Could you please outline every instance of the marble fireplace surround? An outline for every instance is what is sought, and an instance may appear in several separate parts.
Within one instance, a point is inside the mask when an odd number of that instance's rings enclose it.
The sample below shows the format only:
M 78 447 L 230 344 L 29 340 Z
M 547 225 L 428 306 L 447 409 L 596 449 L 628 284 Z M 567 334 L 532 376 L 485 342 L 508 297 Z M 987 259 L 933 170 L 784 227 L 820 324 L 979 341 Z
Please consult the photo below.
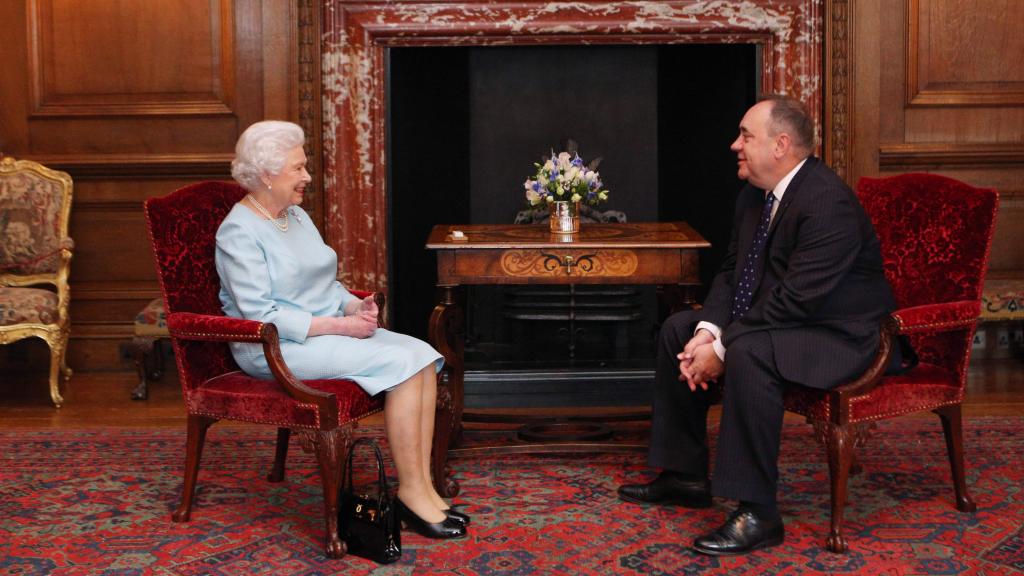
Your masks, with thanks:
M 792 94 L 808 103 L 817 119 L 820 153 L 844 177 L 846 170 L 848 96 L 846 92 L 847 0 L 712 0 L 619 2 L 584 0 L 572 2 L 462 0 L 458 1 L 390 1 L 302 0 L 299 6 L 300 70 L 299 87 L 300 120 L 309 135 L 312 163 L 323 174 L 318 210 L 322 210 L 325 239 L 339 255 L 339 276 L 346 285 L 367 289 L 385 289 L 388 285 L 386 170 L 385 49 L 394 46 L 434 46 L 731 43 L 759 44 L 761 84 L 764 90 Z M 824 51 L 824 37 L 831 41 Z

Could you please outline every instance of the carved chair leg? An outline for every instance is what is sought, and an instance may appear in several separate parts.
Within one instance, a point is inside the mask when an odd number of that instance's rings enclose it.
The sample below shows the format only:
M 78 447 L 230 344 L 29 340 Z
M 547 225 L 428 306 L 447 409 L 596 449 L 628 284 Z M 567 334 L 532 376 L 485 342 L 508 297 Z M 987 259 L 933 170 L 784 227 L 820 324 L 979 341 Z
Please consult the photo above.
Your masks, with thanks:
M 139 379 L 139 383 L 130 395 L 133 400 L 145 400 L 148 396 L 147 371 L 147 357 L 152 354 L 156 342 L 155 338 L 139 337 L 133 338 L 131 346 L 133 359 Z
M 960 403 L 955 405 L 940 408 L 933 411 L 940 416 L 944 432 L 951 469 L 956 498 L 956 508 L 963 512 L 976 512 L 976 505 L 967 491 L 963 450 L 962 419 L 962 412 Z
M 347 552 L 345 544 L 340 538 L 338 530 L 338 498 L 341 480 L 342 468 L 353 441 L 354 425 L 348 424 L 333 430 L 311 432 L 315 439 L 315 449 L 319 464 L 324 494 L 325 532 L 325 554 L 331 558 L 342 558 Z
M 61 349 L 60 366 L 61 370 L 65 383 L 69 382 L 73 374 L 72 370 L 67 364 L 67 347 L 66 345 Z
M 163 375 L 164 371 L 164 356 L 163 345 L 164 341 L 161 339 L 157 339 L 153 341 L 151 358 L 152 360 L 152 368 L 148 373 L 148 380 L 152 381 L 160 379 Z
M 66 341 L 58 341 L 54 342 L 47 342 L 50 348 L 51 356 L 49 375 L 49 388 L 51 399 L 55 407 L 60 408 L 64 402 L 59 389 L 61 371 Z
M 278 428 L 274 465 L 267 477 L 268 482 L 280 482 L 284 479 L 285 473 L 285 466 L 289 444 L 291 430 L 287 428 Z
M 828 428 L 828 460 L 830 473 L 831 511 L 831 519 L 830 532 L 827 539 L 826 547 L 829 551 L 837 553 L 845 553 L 847 549 L 847 544 L 842 534 L 842 529 L 844 510 L 847 500 L 848 478 L 852 461 L 853 447 L 853 439 L 849 437 L 847 427 L 829 423 Z
M 460 490 L 459 484 L 451 476 L 451 472 L 447 464 L 447 454 L 454 426 L 454 413 L 451 393 L 448 387 L 439 383 L 437 390 L 437 395 L 435 417 L 435 428 L 431 456 L 431 472 L 435 488 L 440 496 L 451 498 L 457 496 Z
M 184 482 L 181 500 L 178 508 L 172 515 L 172 521 L 177 522 L 185 522 L 189 520 L 191 508 L 193 501 L 199 465 L 207 431 L 210 426 L 218 420 L 189 413 L 187 423 L 187 440 Z

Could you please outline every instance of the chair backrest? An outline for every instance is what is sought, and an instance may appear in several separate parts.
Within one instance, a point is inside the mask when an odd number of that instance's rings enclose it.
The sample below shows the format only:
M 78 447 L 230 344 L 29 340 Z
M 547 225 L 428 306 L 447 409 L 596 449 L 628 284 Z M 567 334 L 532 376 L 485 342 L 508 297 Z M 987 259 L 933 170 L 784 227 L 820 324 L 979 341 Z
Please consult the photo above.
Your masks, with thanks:
M 954 301 L 977 301 L 979 308 L 998 206 L 998 193 L 992 189 L 976 188 L 947 177 L 931 174 L 912 173 L 884 178 L 861 178 L 857 185 L 857 194 L 873 223 L 880 240 L 886 275 L 892 287 L 898 308 L 903 308 Z M 973 329 L 965 337 L 961 334 L 930 341 L 913 339 L 922 360 L 960 372 L 965 369 Z
M 857 195 L 872 221 L 879 236 L 887 277 L 892 286 L 898 307 L 902 308 L 942 302 L 980 299 L 994 227 L 998 200 L 997 192 L 992 189 L 979 189 L 946 177 L 932 174 L 905 174 L 886 178 L 860 178 L 857 187 Z
M 167 314 L 185 312 L 219 316 L 223 315 L 219 298 L 220 282 L 215 266 L 215 236 L 220 224 L 234 205 L 244 197 L 246 191 L 236 184 L 210 181 L 187 186 L 161 198 L 151 198 L 145 202 L 145 214 Z M 174 344 L 181 382 L 186 392 L 209 378 L 237 369 L 226 343 L 216 342 L 181 342 L 174 338 Z
M 5 157 L 0 161 L 0 276 L 42 276 L 56 285 L 55 277 L 62 271 L 61 249 L 71 249 L 68 233 L 73 183 L 68 173 L 49 169 L 35 162 Z

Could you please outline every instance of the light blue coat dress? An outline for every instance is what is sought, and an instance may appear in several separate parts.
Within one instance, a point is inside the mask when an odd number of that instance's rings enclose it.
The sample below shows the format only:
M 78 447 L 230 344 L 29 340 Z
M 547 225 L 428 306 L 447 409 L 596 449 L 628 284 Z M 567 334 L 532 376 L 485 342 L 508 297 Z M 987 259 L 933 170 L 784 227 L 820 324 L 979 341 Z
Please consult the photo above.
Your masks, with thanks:
M 343 316 L 344 306 L 355 297 L 337 281 L 337 255 L 323 240 L 308 216 L 300 207 L 289 208 L 289 227 L 286 233 L 240 204 L 236 204 L 221 224 L 216 235 L 216 266 L 221 282 L 220 299 L 225 315 L 276 324 L 281 340 L 282 354 L 289 368 L 299 379 L 352 379 L 371 395 L 391 389 L 433 362 L 436 372 L 443 366 L 443 357 L 428 344 L 413 337 L 378 328 L 370 338 L 362 339 L 337 335 L 307 336 L 313 316 Z M 233 357 L 244 372 L 258 378 L 273 378 L 260 343 L 230 343 Z

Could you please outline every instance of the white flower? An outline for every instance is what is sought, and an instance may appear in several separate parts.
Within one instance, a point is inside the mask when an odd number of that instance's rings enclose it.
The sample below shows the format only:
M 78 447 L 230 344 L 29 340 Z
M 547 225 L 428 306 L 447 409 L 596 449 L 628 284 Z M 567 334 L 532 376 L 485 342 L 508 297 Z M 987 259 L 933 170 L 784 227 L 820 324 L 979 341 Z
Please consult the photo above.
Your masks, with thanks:
M 552 151 L 551 155 L 543 161 L 543 164 L 533 163 L 536 173 L 524 182 L 525 196 L 529 205 L 534 206 L 543 202 L 548 203 L 567 200 L 575 202 L 585 202 L 594 205 L 607 200 L 609 194 L 608 190 L 600 190 L 603 186 L 599 173 L 589 168 L 578 155 L 573 156 L 566 152 L 556 154 Z

